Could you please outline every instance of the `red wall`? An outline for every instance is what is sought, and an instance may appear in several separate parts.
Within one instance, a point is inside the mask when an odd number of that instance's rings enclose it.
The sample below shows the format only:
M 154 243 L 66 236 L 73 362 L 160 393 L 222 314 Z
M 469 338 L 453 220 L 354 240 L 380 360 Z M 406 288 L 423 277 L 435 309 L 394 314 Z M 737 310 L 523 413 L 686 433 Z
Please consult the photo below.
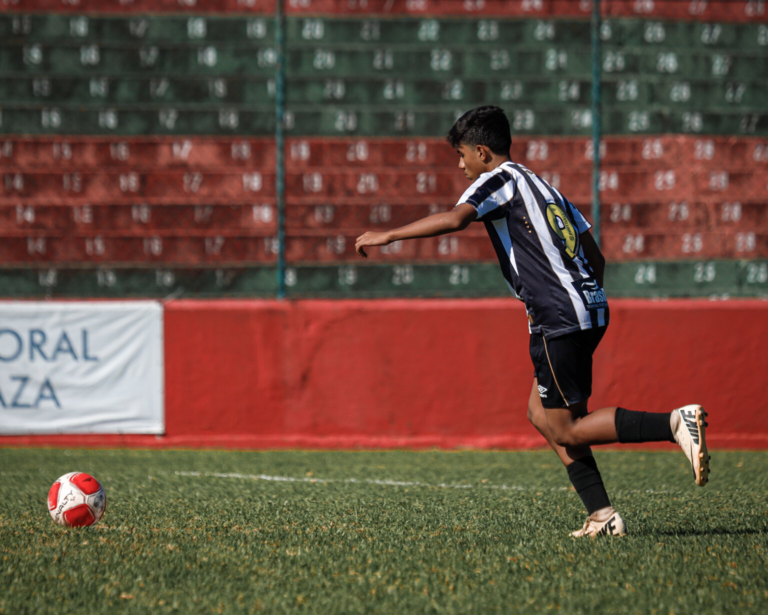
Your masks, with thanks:
M 3 437 L 0 444 L 187 446 L 255 448 L 274 447 L 532 447 L 544 442 L 525 420 L 533 372 L 527 352 L 528 336 L 522 304 L 510 299 L 479 300 L 277 301 L 173 301 L 165 308 L 166 436 Z M 768 301 L 669 301 L 613 300 L 610 328 L 595 356 L 594 408 L 610 405 L 661 412 L 689 403 L 701 403 L 710 413 L 709 446 L 724 448 L 768 448 L 768 409 L 763 392 L 768 369 Z

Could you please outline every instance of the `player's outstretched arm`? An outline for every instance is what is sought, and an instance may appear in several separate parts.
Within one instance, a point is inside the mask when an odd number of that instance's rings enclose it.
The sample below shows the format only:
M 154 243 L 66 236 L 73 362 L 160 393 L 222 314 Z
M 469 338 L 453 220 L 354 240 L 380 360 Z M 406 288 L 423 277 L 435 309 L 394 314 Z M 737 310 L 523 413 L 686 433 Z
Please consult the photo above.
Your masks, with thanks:
M 370 246 L 384 246 L 399 240 L 418 238 L 432 237 L 462 230 L 477 218 L 477 213 L 474 207 L 467 203 L 459 205 L 449 212 L 435 214 L 419 220 L 405 226 L 385 232 L 367 232 L 357 238 L 355 247 L 357 254 L 367 258 L 364 248 Z

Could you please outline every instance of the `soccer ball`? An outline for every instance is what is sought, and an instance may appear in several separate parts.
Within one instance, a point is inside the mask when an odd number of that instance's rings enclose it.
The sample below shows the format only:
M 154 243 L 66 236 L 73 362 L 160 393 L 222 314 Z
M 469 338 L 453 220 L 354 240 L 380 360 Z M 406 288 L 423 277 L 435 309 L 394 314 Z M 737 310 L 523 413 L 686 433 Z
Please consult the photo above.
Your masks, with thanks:
M 72 472 L 62 476 L 55 481 L 48 493 L 48 506 L 51 517 L 59 525 L 71 527 L 78 527 L 89 526 L 99 521 L 105 511 L 106 505 L 106 498 L 104 490 L 96 479 L 86 473 L 78 472 Z

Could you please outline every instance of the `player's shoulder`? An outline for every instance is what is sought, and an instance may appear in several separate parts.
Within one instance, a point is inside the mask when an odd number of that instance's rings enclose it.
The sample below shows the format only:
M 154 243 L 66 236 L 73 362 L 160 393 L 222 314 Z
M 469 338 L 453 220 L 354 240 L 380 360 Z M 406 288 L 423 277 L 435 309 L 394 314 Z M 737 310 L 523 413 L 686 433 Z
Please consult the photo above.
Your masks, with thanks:
M 482 174 L 476 178 L 464 192 L 460 198 L 458 203 L 470 203 L 476 206 L 480 205 L 492 192 L 491 185 L 497 183 L 496 177 L 498 177 L 498 169 L 493 170 Z
M 459 203 L 466 202 L 478 206 L 483 202 L 490 198 L 508 183 L 515 180 L 510 168 L 509 164 L 505 162 L 497 168 L 482 174 L 471 184 L 459 199 Z
M 510 160 L 508 163 L 504 163 L 507 165 L 507 170 L 510 174 L 515 175 L 515 173 L 524 173 L 528 175 L 538 177 L 538 175 L 523 164 L 515 161 Z

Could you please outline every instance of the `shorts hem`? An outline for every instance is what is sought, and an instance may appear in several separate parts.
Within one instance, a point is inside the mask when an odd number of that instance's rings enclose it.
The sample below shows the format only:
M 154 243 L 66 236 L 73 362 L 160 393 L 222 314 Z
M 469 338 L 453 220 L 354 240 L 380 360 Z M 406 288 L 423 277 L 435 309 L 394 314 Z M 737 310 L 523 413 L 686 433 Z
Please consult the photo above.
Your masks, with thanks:
M 569 401 L 567 405 L 563 405 L 556 403 L 550 406 L 546 405 L 546 399 L 540 398 L 542 405 L 545 409 L 570 409 L 574 406 L 590 399 L 591 395 L 577 401 L 573 402 Z
M 536 333 L 531 334 L 541 335 L 547 339 L 553 339 L 557 338 L 573 333 L 581 331 L 586 331 L 594 328 L 590 322 L 590 326 L 584 329 L 579 325 L 574 326 L 562 329 L 551 331 L 545 331 L 541 329 Z

